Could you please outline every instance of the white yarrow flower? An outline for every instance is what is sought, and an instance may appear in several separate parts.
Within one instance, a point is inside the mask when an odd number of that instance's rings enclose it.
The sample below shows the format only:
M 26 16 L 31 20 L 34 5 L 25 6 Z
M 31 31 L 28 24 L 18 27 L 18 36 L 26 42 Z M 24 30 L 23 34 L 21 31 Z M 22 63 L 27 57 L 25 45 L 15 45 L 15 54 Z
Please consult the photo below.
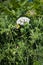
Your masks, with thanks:
M 24 25 L 25 23 L 29 23 L 30 19 L 26 17 L 20 17 L 16 22 L 17 24 Z

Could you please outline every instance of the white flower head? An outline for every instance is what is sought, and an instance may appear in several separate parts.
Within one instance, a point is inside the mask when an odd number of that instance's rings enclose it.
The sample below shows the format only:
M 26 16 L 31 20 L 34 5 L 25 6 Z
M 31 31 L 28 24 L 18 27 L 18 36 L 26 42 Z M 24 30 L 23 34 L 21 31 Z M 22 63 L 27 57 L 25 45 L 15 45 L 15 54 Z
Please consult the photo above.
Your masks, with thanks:
M 16 22 L 17 24 L 24 25 L 25 23 L 29 23 L 30 19 L 26 17 L 20 17 Z

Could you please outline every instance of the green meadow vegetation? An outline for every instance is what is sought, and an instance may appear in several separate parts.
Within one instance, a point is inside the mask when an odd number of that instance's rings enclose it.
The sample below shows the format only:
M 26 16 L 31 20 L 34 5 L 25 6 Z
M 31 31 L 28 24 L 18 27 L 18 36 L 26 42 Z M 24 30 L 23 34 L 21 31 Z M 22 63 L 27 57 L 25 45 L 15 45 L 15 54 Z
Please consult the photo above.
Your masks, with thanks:
M 32 0 L 34 1 L 30 0 L 0 0 L 0 65 L 43 65 L 43 0 Z M 16 22 L 18 18 L 20 18 L 21 17 L 28 17 L 30 20 L 29 24 L 24 24 L 24 26 L 19 25 L 18 27 Z

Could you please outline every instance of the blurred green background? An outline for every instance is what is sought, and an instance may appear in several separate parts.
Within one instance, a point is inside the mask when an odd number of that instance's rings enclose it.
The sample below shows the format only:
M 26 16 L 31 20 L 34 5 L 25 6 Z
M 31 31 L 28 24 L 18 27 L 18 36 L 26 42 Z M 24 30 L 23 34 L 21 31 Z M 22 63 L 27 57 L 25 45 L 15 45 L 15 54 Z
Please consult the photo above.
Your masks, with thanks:
M 43 65 L 43 0 L 0 0 L 0 65 Z M 21 26 L 18 30 L 16 27 L 17 23 L 16 25 L 16 20 L 20 17 L 23 16 L 30 18 L 30 20 L 29 24 L 25 25 L 23 27 Z

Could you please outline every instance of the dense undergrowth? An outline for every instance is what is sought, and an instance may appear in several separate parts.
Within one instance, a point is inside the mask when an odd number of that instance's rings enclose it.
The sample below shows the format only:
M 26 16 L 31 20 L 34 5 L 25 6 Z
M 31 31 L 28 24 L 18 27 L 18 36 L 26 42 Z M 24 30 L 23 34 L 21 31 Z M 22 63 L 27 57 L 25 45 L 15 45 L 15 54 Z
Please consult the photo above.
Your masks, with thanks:
M 38 1 L 40 0 L 33 0 L 33 2 L 29 2 L 28 0 L 8 0 L 4 1 L 0 1 L 0 65 L 43 65 L 43 1 L 42 0 Z M 20 17 L 23 16 L 30 18 L 30 20 L 29 24 L 25 24 L 24 26 L 19 26 L 21 27 L 17 29 L 17 25 L 16 22 L 19 17 Z

